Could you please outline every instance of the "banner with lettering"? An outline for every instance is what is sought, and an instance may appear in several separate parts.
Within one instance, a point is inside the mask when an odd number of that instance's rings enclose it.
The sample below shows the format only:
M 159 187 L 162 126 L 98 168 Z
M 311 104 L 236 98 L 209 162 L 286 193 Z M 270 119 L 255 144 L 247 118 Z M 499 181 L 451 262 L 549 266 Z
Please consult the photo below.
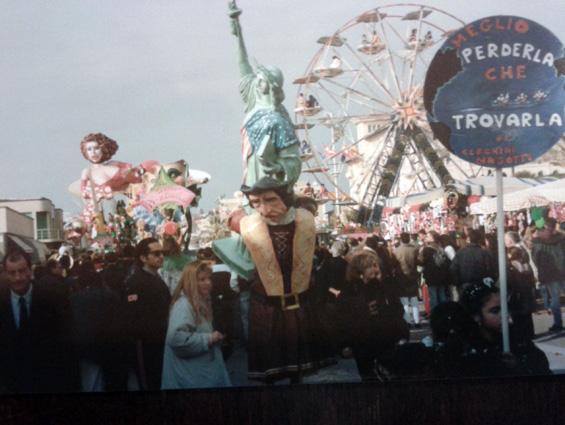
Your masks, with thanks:
M 516 166 L 532 161 L 550 149 L 565 134 L 565 54 L 563 45 L 550 31 L 532 20 L 514 16 L 494 16 L 475 21 L 452 33 L 435 56 L 427 72 L 424 90 L 424 101 L 430 124 L 436 138 L 442 142 L 450 152 L 467 161 L 483 166 L 499 168 Z

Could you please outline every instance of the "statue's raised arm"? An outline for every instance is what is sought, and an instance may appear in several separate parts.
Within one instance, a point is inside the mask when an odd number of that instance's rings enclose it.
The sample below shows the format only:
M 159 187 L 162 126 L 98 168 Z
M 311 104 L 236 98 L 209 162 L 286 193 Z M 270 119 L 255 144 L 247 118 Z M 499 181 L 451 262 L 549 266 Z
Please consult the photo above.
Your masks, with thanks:
M 242 10 L 237 7 L 235 1 L 230 1 L 228 4 L 229 11 L 228 14 L 231 20 L 232 34 L 236 36 L 238 40 L 238 57 L 240 69 L 240 75 L 242 79 L 245 75 L 253 74 L 253 69 L 249 62 L 249 59 L 247 53 L 239 20 Z
M 243 180 L 244 184 L 251 187 L 258 180 L 265 176 L 270 176 L 280 181 L 285 181 L 289 183 L 288 188 L 292 189 L 301 172 L 301 164 L 299 142 L 295 135 L 294 126 L 288 113 L 282 103 L 284 99 L 283 84 L 284 80 L 282 72 L 279 68 L 257 64 L 253 67 L 250 63 L 244 42 L 239 17 L 243 11 L 236 6 L 235 1 L 230 1 L 228 5 L 232 31 L 238 40 L 238 55 L 240 74 L 240 93 L 245 104 L 246 116 L 244 120 L 242 132 L 243 167 L 244 171 Z

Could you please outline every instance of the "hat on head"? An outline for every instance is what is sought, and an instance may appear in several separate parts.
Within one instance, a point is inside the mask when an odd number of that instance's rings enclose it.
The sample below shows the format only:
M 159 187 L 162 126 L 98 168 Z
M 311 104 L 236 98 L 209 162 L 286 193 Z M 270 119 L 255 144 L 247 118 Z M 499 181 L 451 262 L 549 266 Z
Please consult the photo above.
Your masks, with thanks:
M 241 190 L 245 195 L 262 193 L 270 190 L 277 191 L 283 190 L 288 191 L 288 182 L 282 182 L 273 178 L 269 176 L 265 176 L 260 179 L 252 186 L 242 185 Z

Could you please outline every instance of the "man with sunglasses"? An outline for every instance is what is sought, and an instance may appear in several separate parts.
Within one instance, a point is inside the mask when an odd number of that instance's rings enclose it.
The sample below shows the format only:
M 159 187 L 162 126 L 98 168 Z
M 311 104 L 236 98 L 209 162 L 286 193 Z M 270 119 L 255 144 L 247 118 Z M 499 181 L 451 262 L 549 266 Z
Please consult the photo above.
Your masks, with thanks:
M 166 284 L 157 273 L 163 264 L 163 251 L 161 243 L 156 238 L 145 238 L 139 242 L 136 248 L 137 269 L 126 282 L 126 329 L 128 333 L 127 337 L 131 344 L 131 357 L 140 390 L 160 390 L 164 345 L 168 321 L 168 314 L 171 300 L 170 293 Z

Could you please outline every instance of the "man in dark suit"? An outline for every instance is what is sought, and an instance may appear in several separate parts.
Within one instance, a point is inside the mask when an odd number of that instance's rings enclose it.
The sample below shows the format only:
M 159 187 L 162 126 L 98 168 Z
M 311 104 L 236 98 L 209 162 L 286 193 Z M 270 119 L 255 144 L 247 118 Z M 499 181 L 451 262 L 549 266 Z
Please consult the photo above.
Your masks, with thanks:
M 163 264 L 163 251 L 161 243 L 153 238 L 146 238 L 139 242 L 136 248 L 136 254 L 138 262 L 138 269 L 126 280 L 126 296 L 127 302 L 125 306 L 127 338 L 132 344 L 133 352 L 130 352 L 136 372 L 138 382 L 140 390 L 159 390 L 161 386 L 161 380 L 164 346 L 168 323 L 168 316 L 171 300 L 170 292 L 167 286 L 157 273 Z
M 13 251 L 6 254 L 2 262 L 7 285 L 0 289 L 0 381 L 3 391 L 10 393 L 66 392 L 76 390 L 77 376 L 76 364 L 72 360 L 68 343 L 69 334 L 67 328 L 69 320 L 65 315 L 68 311 L 65 301 L 58 294 L 43 287 L 34 285 L 32 280 L 31 259 L 25 252 Z

